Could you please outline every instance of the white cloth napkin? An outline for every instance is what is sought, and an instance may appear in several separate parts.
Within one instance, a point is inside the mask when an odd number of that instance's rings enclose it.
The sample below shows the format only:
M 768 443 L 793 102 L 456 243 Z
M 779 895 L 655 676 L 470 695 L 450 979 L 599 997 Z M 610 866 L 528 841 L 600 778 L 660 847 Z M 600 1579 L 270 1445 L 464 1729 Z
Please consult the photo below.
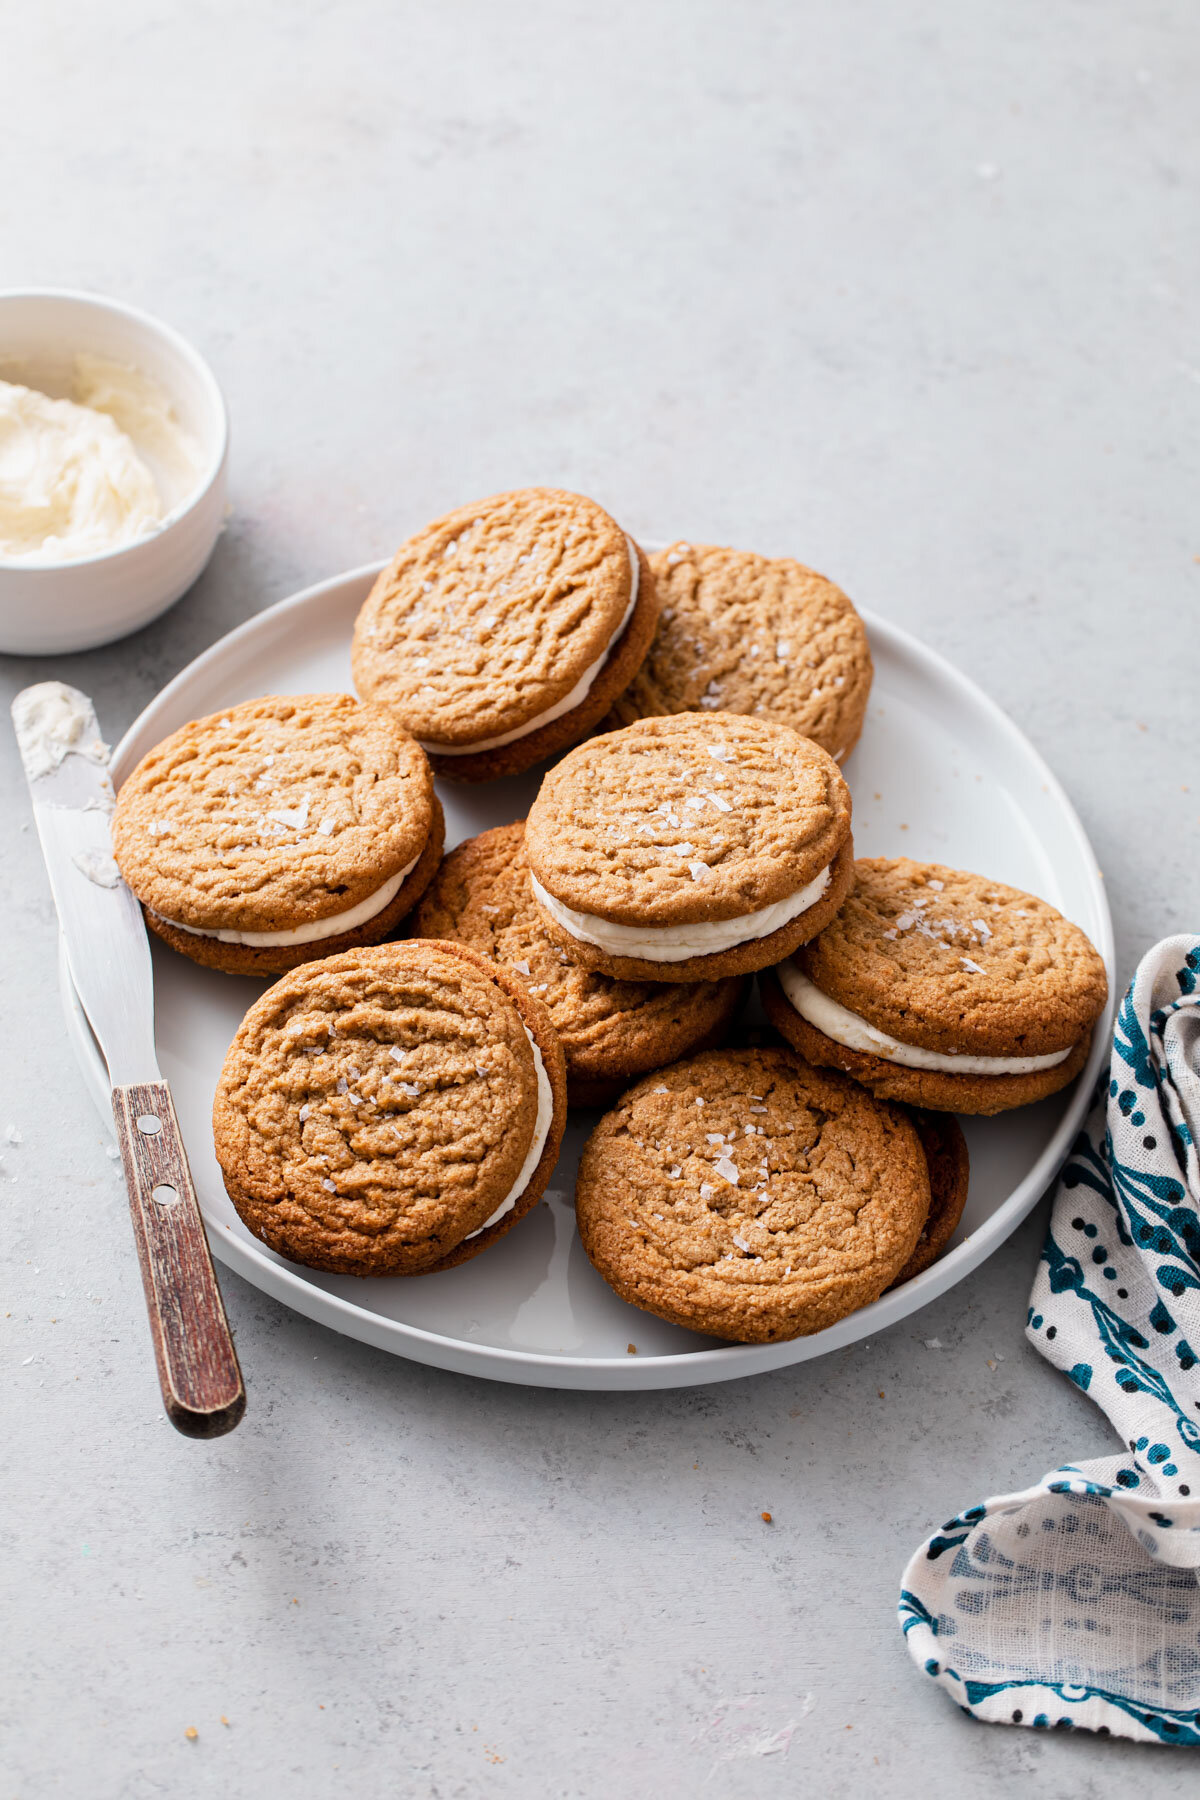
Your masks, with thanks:
M 1176 935 L 1146 954 L 1116 1015 L 1110 1071 L 1061 1174 L 1028 1314 L 1027 1335 L 1039 1351 L 1103 1408 L 1126 1447 L 1120 1455 L 1056 1469 L 1026 1491 L 991 1499 L 954 1517 L 916 1553 L 905 1572 L 899 1618 L 913 1659 L 962 1709 L 983 1720 L 1046 1728 L 1081 1728 L 1138 1740 L 1200 1745 L 1200 1046 L 1200 938 Z

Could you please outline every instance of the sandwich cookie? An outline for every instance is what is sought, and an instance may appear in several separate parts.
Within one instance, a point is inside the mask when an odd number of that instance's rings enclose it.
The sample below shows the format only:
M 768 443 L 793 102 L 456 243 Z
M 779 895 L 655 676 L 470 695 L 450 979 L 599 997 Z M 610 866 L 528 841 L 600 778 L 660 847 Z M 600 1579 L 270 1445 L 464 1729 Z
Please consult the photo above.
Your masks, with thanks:
M 462 945 L 408 941 L 350 951 L 288 972 L 247 1013 L 225 1060 L 214 1103 L 214 1146 L 230 1198 L 248 1229 L 283 1257 L 321 1270 L 363 1276 L 414 1275 L 453 1267 L 492 1245 L 535 1205 L 545 1188 L 557 1157 L 566 1118 L 565 1071 L 560 1047 L 546 1011 L 516 980 Z
M 812 1334 L 874 1300 L 895 1280 L 913 1253 L 931 1204 L 926 1159 L 910 1116 L 843 1077 L 803 1065 L 783 1048 L 710 1052 L 644 1078 L 602 1120 L 585 1147 L 577 1176 L 576 1209 L 581 1242 L 598 1272 L 627 1302 L 687 1328 L 739 1341 L 772 1342 Z
M 748 977 L 674 985 L 619 980 L 579 967 L 549 935 L 531 892 L 522 821 L 485 832 L 449 853 L 409 925 L 415 935 L 463 942 L 519 977 L 549 1011 L 565 1055 L 570 1103 L 582 1106 L 607 1105 L 640 1074 L 721 1042 L 745 996 Z
M 878 1095 L 937 1110 L 989 1115 L 1040 1099 L 1068 1085 L 1086 1062 L 1093 1027 L 1106 1002 L 1107 984 L 1103 961 L 1082 931 L 1045 902 L 1014 888 L 940 865 L 874 857 L 857 861 L 855 888 L 837 918 L 815 940 L 761 981 L 764 1006 L 773 1025 L 808 1061 L 848 1071 Z
M 352 658 L 355 683 L 363 697 L 387 706 L 428 751 L 438 775 L 475 783 L 521 771 L 583 739 L 632 679 L 651 641 L 658 614 L 654 578 L 641 550 L 595 502 L 561 490 L 536 488 L 500 495 L 448 514 L 406 541 L 374 586 L 355 623 Z
M 872 681 L 873 664 L 863 623 L 847 595 L 823 576 L 791 559 L 682 542 L 649 558 L 663 610 L 646 661 L 605 721 L 610 730 L 644 717 L 713 710 L 752 715 L 786 726 L 813 740 L 841 762 L 853 748 L 861 732 Z
M 910 1109 L 910 1115 L 925 1153 L 931 1193 L 929 1212 L 913 1253 L 891 1285 L 898 1286 L 924 1271 L 942 1255 L 958 1226 L 965 1208 L 969 1183 L 969 1152 L 961 1127 L 952 1114 Z
M 257 699 L 184 726 L 149 752 L 119 789 L 113 825 L 113 851 L 122 874 L 143 906 L 148 925 L 162 940 L 201 964 L 235 974 L 270 975 L 349 947 L 382 941 L 405 917 L 433 878 L 442 850 L 445 825 L 425 754 L 389 713 L 340 693 Z
M 853 879 L 850 793 L 832 757 L 788 728 L 736 714 L 689 714 L 645 720 L 577 747 L 545 777 L 525 828 L 532 890 L 549 934 L 580 966 L 623 979 L 672 982 L 706 981 L 767 967 L 817 933 L 836 913 Z

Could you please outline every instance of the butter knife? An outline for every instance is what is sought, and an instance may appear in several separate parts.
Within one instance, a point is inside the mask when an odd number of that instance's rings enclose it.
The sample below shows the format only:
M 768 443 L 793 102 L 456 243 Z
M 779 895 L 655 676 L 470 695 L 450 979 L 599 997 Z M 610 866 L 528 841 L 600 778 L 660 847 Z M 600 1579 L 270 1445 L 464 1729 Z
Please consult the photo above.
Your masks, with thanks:
M 61 682 L 45 682 L 23 690 L 13 702 L 12 714 L 72 980 L 108 1066 L 113 1106 L 164 1407 L 175 1428 L 191 1437 L 212 1438 L 234 1429 L 244 1412 L 246 1394 L 214 1270 L 170 1090 L 158 1067 L 153 1030 L 153 978 L 149 945 L 139 904 L 121 877 L 111 853 L 110 819 L 115 798 L 92 700 Z

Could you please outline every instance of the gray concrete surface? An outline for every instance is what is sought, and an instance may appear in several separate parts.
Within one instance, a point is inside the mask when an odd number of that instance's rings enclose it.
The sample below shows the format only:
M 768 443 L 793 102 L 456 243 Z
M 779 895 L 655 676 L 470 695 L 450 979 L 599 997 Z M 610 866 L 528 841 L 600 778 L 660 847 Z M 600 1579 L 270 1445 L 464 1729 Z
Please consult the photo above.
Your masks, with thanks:
M 581 487 L 648 536 L 686 534 L 798 553 L 977 676 L 1045 752 L 1080 808 L 1109 878 L 1124 976 L 1151 940 L 1197 921 L 1199 790 L 1194 679 L 1200 536 L 1195 510 L 1200 28 L 1188 1 L 885 0 L 549 0 L 157 5 L 56 0 L 5 12 L 0 255 L 4 284 L 87 285 L 170 318 L 211 355 L 234 413 L 233 515 L 208 574 L 173 614 L 129 642 L 56 666 L 10 662 L 7 685 L 60 673 L 92 690 L 115 733 L 183 663 L 234 623 L 307 581 L 389 551 L 404 532 L 461 498 L 539 479 Z M 5 745 L 4 1115 L 24 1136 L 2 1152 L 4 1657 L 0 1800 L 261 1796 L 775 1796 L 1100 1794 L 1182 1795 L 1196 1776 L 1187 1754 L 982 1727 L 963 1718 L 910 1666 L 892 1617 L 903 1560 L 950 1510 L 1110 1444 L 1102 1416 L 1024 1346 L 1021 1327 L 1042 1215 L 951 1295 L 874 1342 L 750 1384 L 628 1398 L 508 1390 L 407 1365 L 312 1327 L 229 1276 L 224 1283 L 253 1397 L 244 1428 L 216 1446 L 183 1442 L 160 1420 L 123 1198 L 58 1018 L 50 906 Z

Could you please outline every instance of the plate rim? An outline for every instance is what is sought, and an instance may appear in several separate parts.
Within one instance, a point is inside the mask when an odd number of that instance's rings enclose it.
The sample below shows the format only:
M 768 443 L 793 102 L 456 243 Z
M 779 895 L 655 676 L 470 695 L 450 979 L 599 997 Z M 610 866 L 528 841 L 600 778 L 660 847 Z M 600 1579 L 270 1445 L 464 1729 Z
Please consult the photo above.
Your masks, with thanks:
M 923 1273 L 817 1334 L 767 1345 L 717 1344 L 702 1349 L 624 1359 L 591 1357 L 518 1349 L 449 1336 L 381 1314 L 310 1283 L 303 1273 L 270 1260 L 255 1242 L 242 1243 L 213 1219 L 204 1219 L 213 1255 L 253 1285 L 310 1319 L 396 1355 L 457 1372 L 523 1385 L 616 1392 L 674 1388 L 742 1378 L 807 1361 L 875 1335 L 929 1304 L 987 1260 L 1031 1211 L 1054 1178 L 1088 1107 L 1102 1061 L 1107 1057 L 1115 1003 L 1113 929 L 1107 894 L 1094 850 L 1072 801 L 1036 746 L 995 700 L 937 650 L 869 609 L 857 608 L 870 636 L 912 660 L 958 692 L 1035 768 L 1070 830 L 1075 851 L 1089 875 L 1104 940 L 1096 944 L 1110 978 L 1106 1010 L 1097 1024 L 1087 1063 L 1052 1136 L 1027 1174 L 979 1227 Z M 372 580 L 388 563 L 384 560 L 362 564 L 287 595 L 234 627 L 190 661 L 142 708 L 111 753 L 115 774 L 151 718 L 211 665 L 282 617 L 356 581 Z M 72 984 L 60 937 L 59 984 L 69 1035 L 87 1085 L 103 1119 L 108 1116 L 108 1082 L 103 1062 Z

